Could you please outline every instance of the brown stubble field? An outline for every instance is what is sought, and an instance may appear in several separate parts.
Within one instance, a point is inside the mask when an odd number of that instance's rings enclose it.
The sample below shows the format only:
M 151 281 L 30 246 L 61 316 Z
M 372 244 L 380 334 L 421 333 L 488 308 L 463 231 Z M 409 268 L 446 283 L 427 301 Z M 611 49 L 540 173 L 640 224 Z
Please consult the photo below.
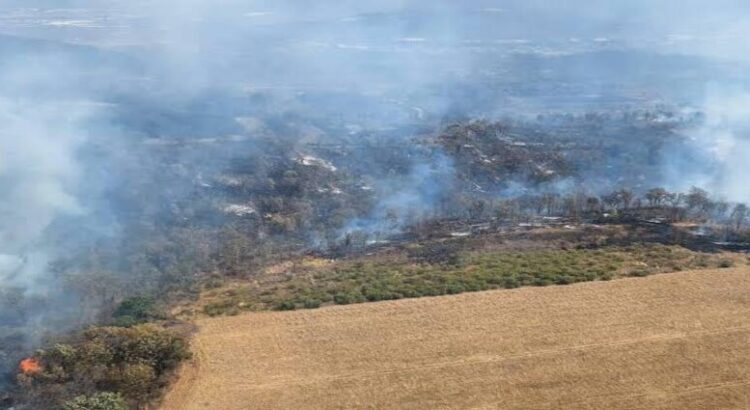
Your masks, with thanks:
M 561 409 L 750 409 L 750 269 L 744 268 L 687 272 L 621 280 L 539 288 L 527 288 L 334 307 L 303 311 L 250 313 L 231 317 L 198 320 L 199 331 L 193 341 L 197 359 L 183 369 L 181 378 L 164 401 L 163 410 L 220 409 L 466 409 Z

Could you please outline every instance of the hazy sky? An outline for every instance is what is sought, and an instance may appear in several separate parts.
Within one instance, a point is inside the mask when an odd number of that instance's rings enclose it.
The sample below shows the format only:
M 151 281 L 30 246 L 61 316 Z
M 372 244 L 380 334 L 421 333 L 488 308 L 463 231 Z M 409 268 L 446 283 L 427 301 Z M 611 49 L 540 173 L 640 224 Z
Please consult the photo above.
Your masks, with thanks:
M 120 42 L 125 37 L 139 42 L 144 41 L 143 33 L 150 30 L 220 21 L 233 27 L 308 21 L 333 21 L 368 13 L 390 13 L 402 11 L 412 11 L 442 15 L 459 27 L 468 19 L 467 12 L 484 14 L 484 24 L 510 25 L 518 38 L 535 36 L 541 32 L 551 37 L 555 34 L 562 36 L 588 29 L 589 36 L 610 36 L 617 35 L 635 38 L 655 36 L 676 42 L 675 47 L 688 51 L 692 45 L 696 53 L 733 54 L 733 47 L 746 48 L 741 40 L 746 33 L 750 16 L 750 2 L 735 0 L 612 0 L 605 1 L 571 0 L 556 2 L 544 0 L 477 0 L 461 2 L 452 0 L 380 0 L 376 1 L 346 0 L 335 1 L 269 0 L 242 1 L 228 0 L 95 1 L 91 0 L 3 0 L 0 9 L 26 9 L 14 22 L 12 15 L 0 16 L 0 30 L 15 32 L 19 28 L 12 25 L 23 24 L 25 33 L 32 33 L 35 20 L 42 34 L 49 36 L 57 35 L 68 40 L 88 40 L 86 30 L 94 30 L 100 41 L 115 36 Z M 227 28 L 219 25 L 211 28 L 219 30 Z

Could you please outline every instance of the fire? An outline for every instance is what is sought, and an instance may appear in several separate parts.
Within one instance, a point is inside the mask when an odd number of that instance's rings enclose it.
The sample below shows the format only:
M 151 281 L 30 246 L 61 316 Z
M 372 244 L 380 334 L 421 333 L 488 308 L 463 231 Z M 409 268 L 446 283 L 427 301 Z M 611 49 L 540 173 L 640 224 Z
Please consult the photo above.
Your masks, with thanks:
M 22 360 L 19 364 L 19 370 L 25 374 L 31 374 L 40 372 L 42 369 L 39 361 L 31 357 Z

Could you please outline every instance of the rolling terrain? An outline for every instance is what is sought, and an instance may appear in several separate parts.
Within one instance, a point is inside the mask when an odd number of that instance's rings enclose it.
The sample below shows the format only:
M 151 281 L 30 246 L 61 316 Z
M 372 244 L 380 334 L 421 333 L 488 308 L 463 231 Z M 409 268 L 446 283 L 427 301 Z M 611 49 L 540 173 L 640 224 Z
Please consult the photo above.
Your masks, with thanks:
M 746 268 L 694 271 L 566 286 L 504 290 L 286 312 L 249 313 L 231 317 L 200 319 L 193 345 L 196 359 L 184 368 L 180 379 L 165 399 L 162 410 L 280 408 L 538 408 L 615 409 L 692 408 L 699 409 L 748 408 L 750 404 L 750 269 Z

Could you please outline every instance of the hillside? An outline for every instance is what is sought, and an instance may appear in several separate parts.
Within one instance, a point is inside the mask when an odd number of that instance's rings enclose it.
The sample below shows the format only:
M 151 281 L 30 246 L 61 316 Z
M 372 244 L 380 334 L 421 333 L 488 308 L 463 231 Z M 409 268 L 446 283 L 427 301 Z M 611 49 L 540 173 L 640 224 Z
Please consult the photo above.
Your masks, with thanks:
M 194 340 L 195 362 L 183 370 L 182 377 L 165 400 L 162 410 L 276 408 L 579 408 L 744 408 L 750 397 L 750 273 L 746 267 L 716 271 L 696 271 L 559 287 L 527 288 L 336 307 L 292 312 L 267 312 L 198 320 L 199 331 Z

